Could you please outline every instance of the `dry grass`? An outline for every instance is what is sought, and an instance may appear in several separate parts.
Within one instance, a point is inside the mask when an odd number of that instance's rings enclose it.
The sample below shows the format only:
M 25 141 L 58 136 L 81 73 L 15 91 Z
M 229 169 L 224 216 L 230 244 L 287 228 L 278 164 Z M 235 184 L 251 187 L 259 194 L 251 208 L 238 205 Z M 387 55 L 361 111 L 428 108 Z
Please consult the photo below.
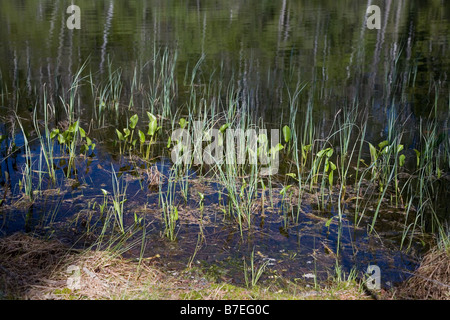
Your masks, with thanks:
M 308 290 L 301 286 L 290 284 L 288 289 L 262 287 L 242 288 L 226 282 L 217 283 L 206 279 L 201 270 L 194 268 L 181 271 L 172 271 L 164 269 L 158 255 L 138 261 L 125 259 L 106 251 L 72 250 L 56 240 L 42 240 L 20 232 L 7 237 L 0 239 L 0 299 L 85 299 L 89 300 L 102 299 L 202 299 L 206 300 L 217 299 L 280 299 L 284 300 L 297 299 L 368 299 L 357 287 L 350 285 L 335 287 L 331 286 L 318 291 Z M 74 274 L 69 272 L 69 266 L 75 266 L 79 271 L 79 287 L 74 289 L 68 281 Z
M 10 236 L 0 239 L 0 298 L 13 299 L 116 299 L 126 296 L 133 296 L 135 290 L 145 290 L 146 287 L 158 284 L 171 283 L 166 278 L 163 273 L 150 266 L 155 259 L 149 258 L 143 260 L 141 264 L 127 260 L 104 251 L 82 251 L 72 250 L 56 240 L 47 241 L 21 233 L 17 233 Z M 74 266 L 80 270 L 80 288 L 72 290 L 68 284 L 68 279 L 74 275 L 68 272 L 69 266 Z
M 419 267 L 411 278 L 401 287 L 399 296 L 408 299 L 418 299 L 423 300 L 427 299 L 440 300 L 450 300 L 450 253 L 444 250 L 436 248 L 427 253 L 424 258 Z
M 30 298 L 30 290 L 34 287 L 47 285 L 51 275 L 64 259 L 67 255 L 68 251 L 67 247 L 57 241 L 46 241 L 37 239 L 34 237 L 20 233 L 17 233 L 7 237 L 0 239 L 0 289 L 2 294 L 8 298 Z

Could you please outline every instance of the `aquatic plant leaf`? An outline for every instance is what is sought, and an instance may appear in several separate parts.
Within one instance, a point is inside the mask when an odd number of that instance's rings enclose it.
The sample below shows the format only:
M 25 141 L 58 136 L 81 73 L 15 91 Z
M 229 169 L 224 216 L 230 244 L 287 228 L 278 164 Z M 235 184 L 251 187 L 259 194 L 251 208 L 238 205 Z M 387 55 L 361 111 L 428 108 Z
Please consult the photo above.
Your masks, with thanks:
M 225 123 L 227 124 L 222 125 L 219 130 L 221 133 L 224 133 L 227 128 L 229 127 L 229 123 Z
M 58 138 L 57 138 L 59 143 L 62 144 L 64 144 L 66 142 L 65 138 L 62 134 L 58 134 Z
M 317 158 L 320 158 L 325 154 L 326 150 L 320 150 L 316 155 Z
M 145 134 L 140 130 L 139 129 L 138 133 L 140 140 L 141 144 L 145 143 Z
M 284 126 L 282 130 L 283 132 L 284 139 L 286 143 L 290 141 L 291 137 L 291 132 L 290 128 L 286 125 L 287 126 Z
M 153 137 L 157 130 L 159 129 L 157 125 L 157 118 L 152 114 L 148 112 L 147 113 L 147 114 L 149 118 L 149 128 L 147 134 Z
M 402 166 L 404 165 L 406 156 L 403 154 L 399 156 L 399 165 Z
M 133 129 L 136 127 L 138 120 L 138 115 L 136 114 L 134 115 L 130 118 L 130 128 Z
M 280 190 L 280 195 L 286 195 L 287 191 L 293 186 L 291 185 L 286 185 L 288 186 L 283 187 L 281 191 Z
M 80 136 L 83 138 L 87 137 L 86 136 L 85 130 L 83 128 L 79 127 Z
M 302 146 L 302 150 L 301 148 L 302 154 L 302 158 L 305 159 L 309 153 L 311 149 L 311 143 L 310 145 L 306 145 Z
M 116 132 L 120 141 L 123 141 L 125 139 L 121 132 L 117 129 L 116 128 Z
M 270 154 L 274 155 L 275 154 L 280 151 L 284 149 L 284 146 L 280 143 L 278 143 L 278 144 L 270 149 Z
M 258 138 L 257 139 L 258 142 L 262 145 L 266 145 L 268 141 L 268 138 L 266 134 L 259 134 Z
M 386 146 L 390 143 L 389 142 L 388 140 L 385 140 L 381 142 L 378 144 L 379 149 L 381 150 Z
M 414 150 L 416 154 L 417 166 L 418 168 L 420 164 L 420 160 L 421 152 L 416 149 L 414 149 Z
M 330 163 L 331 168 L 333 171 L 336 170 L 337 167 L 336 166 L 333 162 L 330 161 L 329 163 Z
M 333 219 L 334 219 L 334 216 L 332 217 L 326 221 L 325 226 L 325 227 L 329 228 Z
M 328 157 L 329 157 L 328 155 L 331 149 L 331 154 L 331 156 L 333 152 L 332 151 L 334 151 L 330 148 L 326 148 L 326 149 L 321 150 L 317 153 L 316 157 L 317 155 L 317 158 L 319 158 L 323 157 L 326 153 Z
M 368 143 L 369 145 L 371 160 L 372 162 L 376 162 L 378 157 L 378 153 L 375 147 L 370 143 Z
M 53 129 L 50 134 L 50 138 L 53 139 L 60 133 L 59 130 L 60 129 Z
M 185 118 L 181 118 L 179 121 L 179 124 L 182 129 L 184 129 L 186 126 L 187 122 Z
M 333 170 L 331 171 L 330 172 L 328 176 L 329 180 L 330 187 L 331 186 L 333 185 L 333 179 L 334 171 Z
M 149 121 L 153 121 L 156 120 L 156 117 L 151 113 L 147 111 L 147 115 L 149 119 Z
M 289 176 L 295 179 L 296 179 L 296 174 L 294 173 L 287 173 L 286 176 Z
M 329 150 L 327 152 L 327 157 L 330 158 L 333 154 L 334 153 L 333 149 L 329 148 Z
M 125 134 L 124 138 L 128 138 L 126 137 L 130 136 L 131 132 L 128 128 L 124 128 L 123 130 Z

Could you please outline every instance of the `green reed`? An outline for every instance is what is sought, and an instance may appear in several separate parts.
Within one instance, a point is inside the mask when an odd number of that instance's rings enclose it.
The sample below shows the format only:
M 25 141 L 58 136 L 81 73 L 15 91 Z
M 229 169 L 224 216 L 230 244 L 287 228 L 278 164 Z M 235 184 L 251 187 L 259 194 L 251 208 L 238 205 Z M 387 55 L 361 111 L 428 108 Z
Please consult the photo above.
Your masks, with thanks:
M 159 184 L 159 205 L 162 211 L 162 216 L 165 228 L 163 234 L 171 241 L 175 241 L 177 236 L 176 228 L 179 219 L 177 203 L 176 202 L 176 169 L 172 169 L 167 180 L 167 190 L 165 191 L 162 190 L 163 186 Z
M 69 123 L 73 123 L 75 118 L 75 107 L 78 106 L 78 114 L 81 114 L 79 109 L 80 105 L 80 101 L 79 90 L 82 85 L 83 81 L 88 77 L 86 76 L 81 76 L 88 62 L 87 59 L 78 70 L 72 78 L 70 86 L 67 90 L 65 95 L 59 97 L 61 101 L 66 114 L 67 120 L 68 118 Z
M 33 118 L 33 124 L 40 143 L 41 156 L 42 154 L 45 160 L 47 169 L 47 173 L 52 183 L 56 183 L 56 173 L 54 167 L 54 141 L 51 137 L 51 132 L 48 125 L 49 123 L 49 119 L 48 110 L 50 106 L 47 103 L 46 92 L 44 91 L 43 103 L 44 107 L 44 132 L 42 135 L 39 127 L 39 123 L 37 117 L 37 108 L 34 109 Z M 38 171 L 41 172 L 41 170 Z
M 248 266 L 245 257 L 243 262 L 244 266 L 244 279 L 247 287 L 254 287 L 258 284 L 257 283 L 267 267 L 270 260 L 266 260 L 259 266 L 256 265 L 255 262 L 254 247 L 253 249 L 250 256 L 250 265 Z
M 112 184 L 113 192 L 112 197 L 113 209 L 115 220 L 121 233 L 125 233 L 124 222 L 124 215 L 125 213 L 124 208 L 124 204 L 127 200 L 127 196 L 126 192 L 128 184 L 127 181 L 124 185 L 123 180 L 117 178 L 113 165 L 111 165 L 112 171 Z
M 19 185 L 20 189 L 23 187 L 25 195 L 31 200 L 33 197 L 33 168 L 32 155 L 27 134 L 23 127 L 22 122 L 17 114 L 15 114 L 16 121 L 20 127 L 22 135 L 24 140 L 24 144 L 23 149 L 24 147 L 25 163 L 24 168 L 22 174 L 22 180 L 19 181 Z

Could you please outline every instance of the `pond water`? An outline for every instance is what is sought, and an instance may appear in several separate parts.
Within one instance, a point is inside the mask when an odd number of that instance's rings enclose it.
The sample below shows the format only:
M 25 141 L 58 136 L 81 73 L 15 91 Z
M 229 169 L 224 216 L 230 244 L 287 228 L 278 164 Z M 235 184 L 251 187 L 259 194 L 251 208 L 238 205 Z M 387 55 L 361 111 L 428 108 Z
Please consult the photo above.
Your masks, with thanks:
M 450 216 L 445 198 L 449 196 L 449 125 L 450 7 L 441 1 L 286 1 L 98 1 L 75 1 L 80 10 L 80 29 L 71 30 L 65 25 L 70 15 L 65 11 L 72 1 L 4 0 L 0 2 L 1 169 L 0 176 L 2 201 L 0 214 L 2 234 L 24 231 L 52 234 L 71 244 L 82 235 L 77 245 L 90 245 L 98 231 L 92 226 L 99 221 L 99 207 L 105 199 L 102 189 L 108 192 L 108 206 L 112 205 L 115 180 L 125 195 L 123 222 L 125 226 L 132 226 L 140 216 L 143 226 L 127 240 L 131 248 L 123 253 L 129 257 L 160 255 L 167 267 L 178 269 L 190 264 L 207 268 L 221 279 L 243 283 L 243 261 L 249 264 L 252 250 L 258 265 L 267 264 L 265 277 L 281 276 L 313 283 L 309 274 L 324 280 L 338 261 L 347 273 L 354 266 L 363 273 L 369 264 L 379 265 L 383 276 L 382 286 L 388 287 L 407 278 L 417 265 L 417 255 L 426 247 L 423 235 L 413 239 L 409 251 L 400 248 L 406 226 L 411 232 L 410 212 L 418 212 L 422 203 L 432 203 L 431 211 L 443 220 Z M 376 145 L 398 134 L 405 155 L 404 174 L 408 177 L 421 176 L 416 170 L 417 150 L 422 150 L 430 130 L 436 136 L 433 173 L 438 178 L 428 202 L 420 196 L 411 198 L 416 210 L 407 210 L 408 196 L 402 198 L 402 206 L 394 205 L 393 192 L 383 200 L 379 213 L 376 204 L 367 206 L 367 217 L 361 217 L 350 200 L 341 207 L 337 205 L 343 189 L 335 188 L 325 207 L 320 208 L 318 188 L 305 192 L 301 202 L 282 197 L 287 176 L 275 177 L 271 183 L 272 203 L 261 201 L 262 191 L 258 190 L 253 198 L 260 207 L 252 207 L 251 223 L 241 229 L 227 210 L 230 190 L 208 172 L 190 168 L 187 193 L 183 193 L 183 178 L 172 186 L 164 178 L 161 185 L 151 182 L 154 171 L 168 178 L 172 165 L 169 153 L 163 151 L 167 141 L 166 137 L 155 142 L 154 160 L 150 162 L 123 153 L 115 131 L 128 126 L 131 115 L 139 114 L 138 128 L 145 130 L 146 111 L 158 115 L 163 130 L 168 136 L 180 118 L 204 117 L 200 110 L 207 110 L 207 119 L 219 114 L 219 125 L 232 110 L 230 101 L 237 103 L 253 124 L 281 129 L 286 124 L 303 137 L 314 134 L 314 141 L 328 140 L 338 155 L 343 151 L 339 133 L 346 129 L 338 117 L 355 113 L 355 119 L 366 124 L 363 139 Z M 67 129 L 76 118 L 96 145 L 94 150 L 75 159 L 75 172 L 68 172 L 68 161 L 55 141 L 55 183 L 51 184 L 38 163 L 45 163 L 33 116 L 42 125 Z M 179 218 L 176 222 L 176 238 L 173 242 L 161 235 L 165 227 L 161 217 L 160 196 L 172 187 Z M 381 29 L 368 29 L 365 20 L 368 4 L 378 5 L 381 10 Z M 28 160 L 32 163 L 30 175 L 33 201 L 23 199 L 26 182 L 24 171 Z M 361 137 L 355 128 L 348 136 L 357 153 Z M 280 174 L 288 173 L 295 159 L 287 155 Z M 368 164 L 373 155 L 365 143 L 360 152 Z M 375 211 L 379 215 L 374 232 L 368 232 Z M 421 231 L 432 231 L 426 221 Z M 301 191 L 292 186 L 293 198 Z M 51 106 L 47 121 L 45 105 Z M 353 157 L 352 167 L 360 162 Z

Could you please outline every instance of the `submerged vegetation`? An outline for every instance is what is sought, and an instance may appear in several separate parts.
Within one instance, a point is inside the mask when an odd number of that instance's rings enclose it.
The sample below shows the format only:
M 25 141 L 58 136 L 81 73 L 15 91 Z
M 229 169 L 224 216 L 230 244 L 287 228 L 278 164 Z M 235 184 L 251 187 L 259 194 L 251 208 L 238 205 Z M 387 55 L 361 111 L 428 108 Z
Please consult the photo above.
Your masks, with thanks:
M 427 264 L 436 257 L 442 266 L 434 270 L 444 278 L 432 279 L 448 287 L 448 274 L 444 267 L 448 260 L 448 216 L 441 199 L 449 196 L 450 162 L 450 104 L 445 82 L 430 79 L 427 112 L 412 120 L 408 90 L 418 90 L 416 82 L 418 64 L 401 65 L 403 52 L 392 52 L 392 65 L 383 84 L 383 98 L 368 97 L 359 79 L 351 89 L 351 94 L 328 90 L 318 70 L 311 81 L 305 81 L 292 51 L 283 71 L 268 69 L 265 75 L 253 71 L 259 59 L 241 58 L 239 67 L 227 65 L 227 57 L 208 59 L 203 49 L 192 64 L 180 59 L 180 49 L 159 45 L 155 40 L 149 61 L 135 61 L 132 68 L 117 67 L 110 58 L 102 57 L 102 72 L 97 72 L 86 59 L 66 82 L 56 77 L 57 89 L 45 85 L 37 86 L 27 94 L 13 88 L 0 77 L 2 121 L 0 128 L 1 180 L 0 221 L 6 237 L 0 243 L 0 268 L 6 275 L 0 282 L 0 294 L 8 290 L 18 260 L 8 261 L 8 257 L 19 256 L 30 239 L 8 234 L 22 229 L 51 242 L 57 262 L 30 278 L 61 277 L 64 255 L 69 256 L 70 263 L 91 263 L 87 274 L 95 283 L 99 277 L 114 278 L 108 298 L 157 298 L 165 295 L 156 289 L 162 276 L 152 264 L 156 261 L 175 274 L 179 270 L 204 278 L 214 285 L 214 291 L 201 286 L 175 294 L 176 298 L 272 297 L 287 298 L 324 297 L 316 291 L 331 280 L 333 289 L 350 286 L 358 298 L 366 298 L 367 266 L 373 263 L 385 264 L 386 269 L 398 268 L 399 259 L 409 278 L 417 264 L 416 258 L 431 248 L 416 277 L 403 284 L 424 288 L 417 296 L 448 299 L 440 288 L 426 289 L 421 279 L 427 277 Z M 51 298 L 105 298 L 91 287 L 76 291 L 59 284 L 46 293 Z M 127 291 L 126 276 L 136 285 L 145 270 L 145 278 L 138 287 L 154 289 L 155 296 Z M 379 293 L 396 297 L 391 280 L 385 280 Z M 33 291 L 24 292 L 15 286 L 8 297 L 33 295 Z M 32 251 L 38 256 L 46 245 L 40 239 Z M 264 100 L 277 108 L 271 113 L 263 109 Z M 125 276 L 117 276 L 116 264 L 123 267 Z M 407 277 L 402 275 L 391 277 L 400 283 Z M 264 284 L 277 290 L 268 294 Z M 325 104 L 327 112 L 317 112 Z M 66 245 L 55 244 L 57 238 Z

